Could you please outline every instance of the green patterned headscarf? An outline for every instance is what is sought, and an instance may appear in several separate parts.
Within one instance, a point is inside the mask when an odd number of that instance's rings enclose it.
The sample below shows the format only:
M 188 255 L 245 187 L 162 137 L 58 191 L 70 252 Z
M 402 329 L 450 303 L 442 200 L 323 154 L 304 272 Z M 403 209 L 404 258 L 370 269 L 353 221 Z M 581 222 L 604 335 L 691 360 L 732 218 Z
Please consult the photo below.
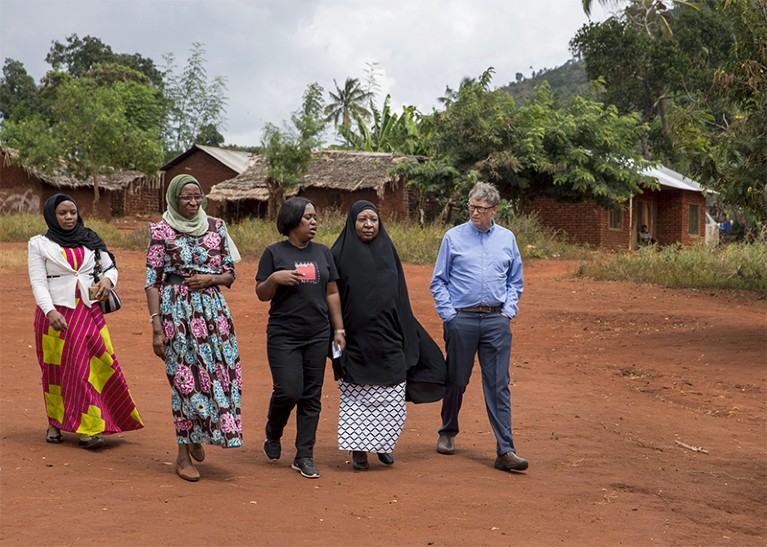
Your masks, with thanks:
M 163 214 L 163 219 L 177 231 L 197 237 L 205 235 L 208 231 L 208 216 L 204 209 L 207 204 L 207 199 L 201 186 L 195 177 L 187 174 L 178 175 L 172 179 L 166 192 L 166 210 Z M 185 217 L 180 211 L 178 206 L 179 196 L 184 186 L 191 183 L 196 184 L 203 199 L 195 215 L 191 218 Z M 238 250 L 228 231 L 226 236 L 229 248 L 230 255 L 234 263 L 240 262 L 241 258 Z
M 204 209 L 207 204 L 207 199 L 199 182 L 193 176 L 186 174 L 178 175 L 172 179 L 166 192 L 166 210 L 163 215 L 163 219 L 177 231 L 198 237 L 204 235 L 208 230 L 208 218 Z M 191 183 L 195 184 L 203 198 L 202 202 L 195 215 L 191 218 L 185 217 L 181 212 L 178 205 L 179 196 L 184 186 Z

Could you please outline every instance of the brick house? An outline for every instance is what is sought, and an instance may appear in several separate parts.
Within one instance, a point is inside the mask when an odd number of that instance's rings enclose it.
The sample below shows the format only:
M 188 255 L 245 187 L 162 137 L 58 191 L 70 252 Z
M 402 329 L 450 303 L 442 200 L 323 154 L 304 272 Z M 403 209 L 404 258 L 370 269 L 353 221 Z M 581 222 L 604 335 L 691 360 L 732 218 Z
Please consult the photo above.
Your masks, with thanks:
M 247 167 L 251 153 L 195 144 L 186 151 L 173 159 L 160 168 L 162 187 L 162 202 L 160 211 L 164 211 L 165 207 L 164 199 L 167 186 L 174 177 L 181 174 L 189 174 L 195 177 L 200 183 L 207 196 L 210 192 L 213 186 L 223 181 L 231 179 L 242 173 Z
M 336 209 L 345 214 L 354 202 L 363 199 L 376 204 L 382 216 L 388 220 L 403 219 L 409 217 L 411 198 L 404 180 L 389 175 L 388 170 L 399 162 L 411 157 L 401 155 L 352 151 L 326 150 L 316 152 L 304 178 L 305 182 L 294 194 L 310 199 L 319 210 Z M 263 155 L 253 155 L 250 165 L 242 174 L 214 186 L 209 195 L 208 212 L 232 221 L 245 216 L 265 217 L 267 211 L 268 191 L 265 181 L 267 170 Z
M 610 209 L 600 206 L 591 199 L 578 203 L 562 203 L 546 197 L 539 197 L 527 200 L 522 205 L 522 210 L 527 213 L 536 213 L 542 224 L 564 234 L 570 242 L 617 250 L 635 248 L 637 244 L 637 234 L 644 223 L 659 245 L 677 244 L 686 245 L 706 241 L 706 200 L 703 188 L 696 182 L 666 167 L 649 168 L 644 174 L 656 179 L 660 186 L 659 190 L 648 189 L 633 198 L 622 208 Z
M 148 211 L 156 211 L 159 207 L 159 186 L 156 179 L 150 179 L 138 171 L 118 171 L 110 175 L 99 175 L 98 180 L 100 199 L 95 212 L 93 206 L 93 184 L 91 180 L 81 180 L 62 172 L 51 175 L 36 169 L 22 166 L 18 160 L 18 150 L 0 145 L 0 213 L 40 213 L 47 198 L 56 193 L 65 193 L 71 195 L 76 201 L 83 217 L 97 217 L 107 221 L 115 217 L 145 214 Z

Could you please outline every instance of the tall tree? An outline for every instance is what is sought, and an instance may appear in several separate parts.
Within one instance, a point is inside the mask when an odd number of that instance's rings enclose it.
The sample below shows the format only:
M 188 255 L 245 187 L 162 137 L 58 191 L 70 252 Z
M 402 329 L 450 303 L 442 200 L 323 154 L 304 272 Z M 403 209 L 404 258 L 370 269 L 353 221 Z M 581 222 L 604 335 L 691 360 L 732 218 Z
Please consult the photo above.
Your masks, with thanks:
M 364 120 L 368 120 L 371 114 L 366 105 L 367 105 L 373 96 L 373 92 L 364 90 L 358 79 L 347 77 L 343 89 L 339 87 L 335 79 L 333 81 L 336 88 L 336 92 L 329 91 L 330 100 L 325 109 L 326 120 L 331 121 L 338 126 L 349 128 L 355 118 L 360 118 Z
M 3 75 L 0 81 L 0 114 L 3 120 L 21 119 L 38 111 L 39 107 L 39 100 L 37 94 L 37 87 L 33 79 L 27 72 L 22 62 L 6 57 L 3 69 Z
M 679 110 L 674 119 L 675 144 L 684 150 L 685 163 L 704 184 L 715 189 L 726 202 L 741 209 L 752 218 L 767 223 L 767 3 L 762 0 L 756 2 L 748 0 L 722 0 L 717 7 L 717 17 L 731 21 L 734 35 L 727 61 L 711 71 L 713 85 L 699 100 Z
M 267 210 L 268 217 L 272 219 L 276 218 L 278 210 L 285 198 L 286 193 L 290 192 L 302 183 L 312 157 L 312 151 L 322 145 L 321 136 L 326 123 L 323 117 L 324 108 L 323 89 L 318 83 L 311 83 L 305 90 L 301 108 L 291 115 L 292 127 L 281 128 L 272 124 L 266 124 L 261 142 L 267 165 L 266 183 L 269 195 Z
M 64 43 L 57 41 L 53 41 L 45 60 L 51 65 L 54 71 L 67 73 L 75 77 L 80 77 L 92 70 L 98 65 L 110 63 L 123 65 L 145 75 L 156 88 L 162 84 L 162 75 L 155 65 L 153 60 L 142 56 L 137 53 L 131 54 L 120 54 L 114 53 L 111 47 L 95 37 L 89 36 L 81 38 L 75 33 L 67 37 Z
M 158 91 L 150 85 L 132 80 L 115 81 L 110 85 L 102 85 L 90 77 L 74 78 L 66 76 L 60 78 L 52 94 L 51 104 L 52 122 L 36 115 L 17 122 L 9 121 L 4 124 L 0 135 L 6 144 L 18 148 L 22 164 L 38 167 L 50 173 L 57 174 L 63 170 L 81 179 L 92 179 L 94 192 L 94 210 L 99 200 L 98 175 L 109 175 L 115 169 L 138 169 L 152 177 L 161 164 L 162 152 L 159 123 L 161 119 L 160 96 Z
M 603 83 L 600 97 L 619 108 L 622 113 L 639 112 L 648 130 L 642 137 L 643 154 L 648 158 L 660 159 L 667 163 L 675 161 L 677 155 L 671 141 L 668 115 L 678 104 L 688 102 L 710 85 L 712 67 L 719 66 L 725 61 L 731 40 L 731 28 L 713 9 L 714 0 L 705 0 L 693 9 L 681 8 L 665 12 L 663 23 L 656 17 L 638 16 L 644 12 L 646 0 L 634 0 L 626 9 L 601 23 L 583 26 L 571 41 L 572 51 L 585 60 L 588 78 Z M 677 29 L 673 34 L 667 31 L 667 22 Z
M 477 180 L 495 183 L 504 197 L 513 198 L 543 194 L 562 200 L 593 199 L 606 206 L 618 205 L 652 183 L 638 174 L 646 164 L 635 147 L 642 127 L 635 114 L 621 115 L 616 108 L 582 98 L 558 106 L 548 85 L 544 83 L 533 95 L 517 106 L 513 98 L 501 90 L 490 88 L 493 71 L 489 69 L 477 79 L 465 79 L 444 111 L 435 112 L 431 120 L 433 128 L 429 142 L 429 161 L 404 163 L 396 172 L 408 175 L 412 185 L 432 191 L 442 208 L 442 219 L 449 221 L 456 204 L 464 200 L 468 189 Z
M 167 155 L 171 157 L 180 153 L 191 147 L 203 128 L 209 133 L 211 128 L 220 131 L 225 126 L 226 88 L 226 80 L 221 76 L 216 76 L 209 83 L 205 66 L 205 49 L 201 43 L 194 42 L 186 66 L 181 74 L 176 73 L 175 58 L 171 53 L 164 56 L 166 65 L 163 74 L 165 83 L 164 90 L 167 103 L 166 122 L 164 130 L 164 137 Z

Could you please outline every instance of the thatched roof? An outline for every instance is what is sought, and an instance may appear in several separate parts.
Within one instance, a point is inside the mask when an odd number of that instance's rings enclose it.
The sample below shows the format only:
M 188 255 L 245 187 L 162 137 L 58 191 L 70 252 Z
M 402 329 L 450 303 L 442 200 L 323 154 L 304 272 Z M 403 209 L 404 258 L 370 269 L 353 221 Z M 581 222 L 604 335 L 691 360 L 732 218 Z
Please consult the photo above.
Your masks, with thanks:
M 2 152 L 4 165 L 14 164 L 22 168 L 29 176 L 34 177 L 51 186 L 63 189 L 92 188 L 93 184 L 90 178 L 86 180 L 79 179 L 66 172 L 63 167 L 59 168 L 52 174 L 43 172 L 39 169 L 22 165 L 18 158 L 19 154 L 17 150 L 0 144 L 0 152 Z M 98 175 L 99 189 L 109 191 L 118 191 L 127 187 L 134 181 L 146 181 L 147 177 L 143 172 L 130 170 L 132 171 L 117 171 L 109 175 Z M 150 187 L 157 187 L 156 181 L 151 180 Z
M 403 161 L 417 159 L 413 156 L 398 155 L 386 153 L 376 153 L 334 150 L 314 152 L 312 161 L 304 178 L 303 188 L 325 188 L 350 192 L 358 190 L 373 189 L 381 198 L 387 184 L 394 185 L 399 183 L 398 179 L 387 174 L 390 168 Z M 269 198 L 265 180 L 267 172 L 267 166 L 263 155 L 254 154 L 250 159 L 250 164 L 246 170 L 238 176 L 215 185 L 207 197 L 212 200 L 227 201 L 235 201 L 247 199 L 265 201 Z

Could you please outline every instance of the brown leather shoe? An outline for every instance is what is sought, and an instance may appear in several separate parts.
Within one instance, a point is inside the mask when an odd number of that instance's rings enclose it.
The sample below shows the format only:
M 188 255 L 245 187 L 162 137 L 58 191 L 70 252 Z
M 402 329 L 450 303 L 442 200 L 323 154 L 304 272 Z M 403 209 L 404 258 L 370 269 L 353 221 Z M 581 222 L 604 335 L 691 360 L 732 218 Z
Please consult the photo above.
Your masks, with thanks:
M 440 435 L 438 440 L 437 447 L 437 452 L 441 454 L 448 455 L 454 454 L 455 450 L 455 445 L 454 436 Z
M 188 450 L 191 457 L 198 462 L 204 461 L 205 457 L 205 452 L 202 444 L 194 443 L 190 443 L 188 446 Z
M 528 467 L 528 461 L 519 457 L 515 453 L 511 451 L 497 457 L 494 466 L 497 469 L 507 471 L 525 471 Z
M 187 481 L 194 482 L 198 481 L 200 479 L 200 475 L 197 469 L 191 464 L 183 468 L 176 461 L 175 470 L 176 474 L 181 478 Z

